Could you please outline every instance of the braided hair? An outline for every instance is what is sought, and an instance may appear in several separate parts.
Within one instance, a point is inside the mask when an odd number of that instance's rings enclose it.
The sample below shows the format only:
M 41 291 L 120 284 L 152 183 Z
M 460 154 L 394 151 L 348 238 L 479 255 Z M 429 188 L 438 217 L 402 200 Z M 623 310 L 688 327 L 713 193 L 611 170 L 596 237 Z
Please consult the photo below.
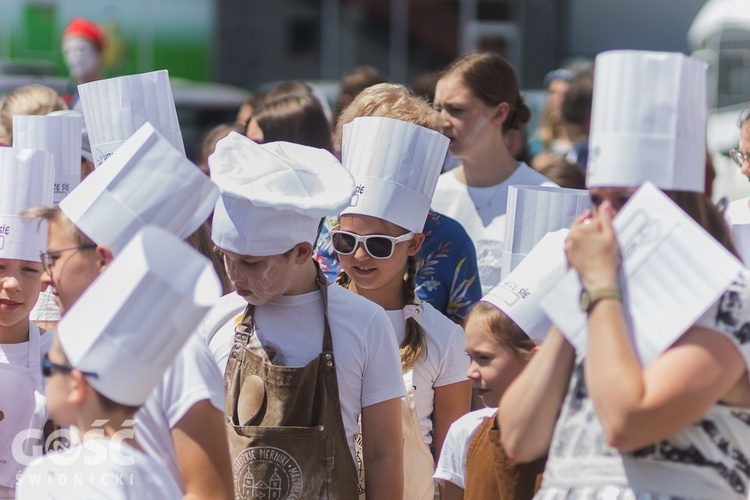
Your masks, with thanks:
M 400 354 L 402 370 L 407 371 L 413 367 L 413 366 L 427 350 L 426 339 L 426 335 L 418 320 L 413 317 L 411 317 L 406 320 L 405 336 L 400 346 Z M 415 256 L 409 256 L 407 260 L 405 278 L 403 282 L 404 292 L 407 306 L 416 302 L 416 287 L 415 283 L 417 268 L 417 260 Z M 342 268 L 336 279 L 336 283 L 345 288 L 350 285 L 351 279 Z

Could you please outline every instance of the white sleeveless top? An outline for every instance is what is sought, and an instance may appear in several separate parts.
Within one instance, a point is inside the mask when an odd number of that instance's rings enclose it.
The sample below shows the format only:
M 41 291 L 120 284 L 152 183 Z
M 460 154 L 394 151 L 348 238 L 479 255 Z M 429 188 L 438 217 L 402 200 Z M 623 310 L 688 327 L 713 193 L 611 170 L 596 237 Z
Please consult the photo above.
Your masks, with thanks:
M 658 442 L 633 452 L 621 453 L 607 445 L 603 431 L 585 387 L 583 373 L 583 357 L 578 357 L 576 364 L 553 436 L 541 490 L 535 498 L 544 500 L 559 499 L 701 499 L 744 499 L 748 497 L 750 477 L 750 409 L 716 404 L 693 424 Z M 750 305 L 747 277 L 734 283 L 696 324 L 712 329 L 731 338 L 747 362 L 750 358 Z

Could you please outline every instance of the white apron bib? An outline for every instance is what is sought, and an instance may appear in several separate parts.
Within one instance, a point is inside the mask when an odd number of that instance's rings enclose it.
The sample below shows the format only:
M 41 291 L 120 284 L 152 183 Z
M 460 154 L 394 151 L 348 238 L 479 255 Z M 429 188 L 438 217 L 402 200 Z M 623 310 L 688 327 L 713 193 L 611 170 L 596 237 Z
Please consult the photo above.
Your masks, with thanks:
M 7 363 L 0 363 L 0 498 L 12 498 L 17 476 L 33 458 L 40 455 L 44 439 L 42 431 L 47 419 L 44 394 L 44 382 L 41 370 L 42 345 L 39 327 L 30 321 L 28 349 L 28 367 L 13 366 Z M 17 450 L 14 457 L 13 448 L 15 439 Z

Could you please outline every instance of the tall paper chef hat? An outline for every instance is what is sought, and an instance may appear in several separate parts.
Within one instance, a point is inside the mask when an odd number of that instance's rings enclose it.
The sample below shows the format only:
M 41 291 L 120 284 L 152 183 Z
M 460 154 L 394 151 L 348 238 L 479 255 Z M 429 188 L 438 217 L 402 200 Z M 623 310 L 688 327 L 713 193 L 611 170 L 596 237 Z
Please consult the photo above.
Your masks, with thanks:
M 180 153 L 185 154 L 176 109 L 167 71 L 162 70 L 152 72 L 101 80 L 79 85 L 80 100 L 90 141 L 95 166 L 99 166 L 137 130 L 146 123 L 151 123 Z
M 97 169 L 87 177 L 58 206 L 77 228 L 97 244 L 110 246 L 115 253 L 120 251 L 142 226 L 150 224 L 162 227 L 184 239 L 195 231 L 210 215 L 218 195 L 218 189 L 202 172 L 171 145 L 154 127 L 146 123 L 107 161 L 107 167 Z
M 538 186 L 510 186 L 508 192 L 505 233 L 502 269 L 502 279 L 515 269 L 518 265 L 547 233 L 570 227 L 575 218 L 585 210 L 591 208 L 590 194 L 585 190 Z
M 325 150 L 284 142 L 274 142 L 260 145 L 241 135 L 233 132 L 217 143 L 215 151 L 209 158 L 211 178 L 220 188 L 221 195 L 215 209 L 213 220 L 212 239 L 219 248 L 243 255 L 265 256 L 282 254 L 302 242 L 314 244 L 321 218 L 337 214 L 350 202 L 354 187 L 354 180 L 333 155 Z
M 87 290 L 58 324 L 58 334 L 61 345 L 72 366 L 82 371 L 97 374 L 87 380 L 99 393 L 120 404 L 135 406 L 143 404 L 205 314 L 221 295 L 221 288 L 210 261 L 170 233 L 160 228 L 147 226 L 136 235 L 112 264 Z
M 661 189 L 703 192 L 705 187 L 706 121 L 707 106 L 706 89 L 706 63 L 678 53 L 635 51 L 613 51 L 602 53 L 596 58 L 591 129 L 589 143 L 590 152 L 587 169 L 587 187 L 637 187 L 649 180 Z
M 372 216 L 385 220 L 416 233 L 422 232 L 450 140 L 438 132 L 410 123 L 390 118 L 369 116 L 357 118 L 343 127 L 342 156 L 343 164 L 354 176 L 357 187 L 350 205 L 340 215 L 355 214 Z
M 539 341 L 543 340 L 551 327 L 551 323 L 540 306 L 541 293 L 547 283 L 553 282 L 562 276 L 566 270 L 566 262 L 564 250 L 565 239 L 569 231 L 565 228 L 558 231 L 547 233 L 516 268 L 498 285 L 493 288 L 481 300 L 492 304 L 503 312 L 521 328 L 532 340 Z
M 81 114 L 71 114 L 43 115 L 17 115 L 13 117 L 13 147 L 35 149 L 49 152 L 54 155 L 54 192 L 53 203 L 57 204 L 73 189 L 80 183 L 81 171 L 81 159 L 83 119 Z
M 36 206 L 51 206 L 53 196 L 54 158 L 52 154 L 44 151 L 6 147 L 1 147 L 0 152 L 0 258 L 25 260 L 40 262 L 40 253 L 46 249 L 47 229 L 46 222 L 35 220 L 26 222 L 21 214 L 28 208 Z

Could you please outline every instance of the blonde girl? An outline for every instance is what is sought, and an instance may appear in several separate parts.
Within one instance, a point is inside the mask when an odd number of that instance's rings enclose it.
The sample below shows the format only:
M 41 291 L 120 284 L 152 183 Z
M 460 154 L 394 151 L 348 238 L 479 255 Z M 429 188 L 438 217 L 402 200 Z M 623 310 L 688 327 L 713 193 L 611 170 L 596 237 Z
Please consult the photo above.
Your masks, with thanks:
M 330 231 L 332 245 L 340 260 L 342 270 L 338 278 L 339 284 L 383 307 L 391 320 L 400 346 L 402 370 L 408 395 L 403 401 L 404 461 L 405 499 L 431 499 L 434 495 L 434 461 L 429 445 L 439 454 L 447 430 L 451 423 L 470 409 L 470 384 L 465 375 L 469 362 L 463 351 L 464 337 L 461 327 L 450 321 L 430 305 L 419 300 L 415 290 L 416 257 L 426 237 L 422 232 L 430 200 L 448 141 L 434 130 L 414 125 L 416 121 L 435 121 L 435 114 L 423 100 L 414 96 L 402 86 L 379 86 L 378 93 L 364 92 L 353 102 L 338 122 L 343 128 L 342 154 L 344 166 L 352 172 L 358 184 L 356 205 L 342 212 L 339 224 Z M 388 109 L 400 118 L 411 118 L 410 121 L 383 117 Z M 357 110 L 370 110 L 371 116 L 354 117 Z M 384 100 L 396 104 L 392 107 L 376 105 Z
M 499 401 L 506 389 L 521 372 L 536 349 L 536 345 L 522 329 L 501 310 L 489 302 L 481 301 L 474 306 L 467 317 L 466 328 L 466 351 L 471 361 L 467 374 L 486 408 L 471 412 L 458 419 L 449 429 L 434 477 L 444 485 L 444 500 L 454 500 L 496 498 L 524 499 L 533 497 L 538 476 L 544 468 L 544 459 L 528 464 L 515 464 L 506 457 L 499 440 L 499 432 L 495 417 Z

